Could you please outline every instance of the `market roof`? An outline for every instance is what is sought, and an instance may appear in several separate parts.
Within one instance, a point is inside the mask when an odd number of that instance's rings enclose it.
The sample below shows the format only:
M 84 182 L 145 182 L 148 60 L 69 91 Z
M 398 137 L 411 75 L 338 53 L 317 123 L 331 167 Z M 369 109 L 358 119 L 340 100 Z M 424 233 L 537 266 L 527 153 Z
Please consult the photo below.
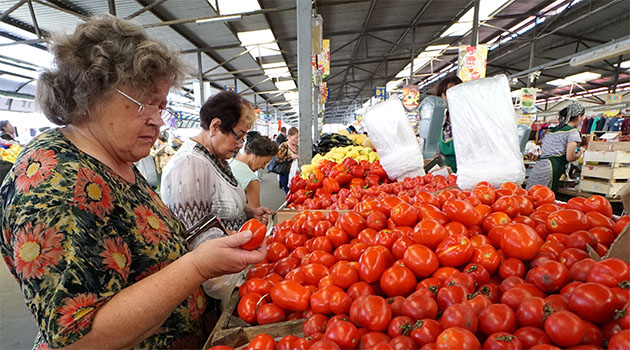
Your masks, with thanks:
M 201 61 L 201 72 L 216 90 L 235 85 L 237 91 L 264 111 L 278 111 L 285 119 L 296 119 L 297 38 L 295 0 L 16 0 L 0 2 L 0 89 L 3 97 L 27 98 L 33 94 L 37 69 L 49 60 L 43 39 L 52 31 L 61 30 L 69 31 L 90 15 L 112 13 L 145 26 L 150 36 L 164 41 L 172 48 L 180 51 L 191 66 L 198 70 Z M 329 89 L 326 111 L 326 123 L 345 121 L 372 96 L 374 87 L 385 86 L 392 92 L 408 83 L 419 84 L 423 93 L 430 93 L 437 80 L 455 69 L 459 45 L 471 44 L 472 10 L 475 0 L 314 0 L 313 10 L 323 18 L 323 37 L 330 40 L 330 75 L 324 79 Z M 490 45 L 487 76 L 502 73 L 512 75 L 607 42 L 630 36 L 630 1 L 624 0 L 480 0 L 479 43 Z M 613 85 L 614 81 L 622 87 L 630 83 L 627 67 L 615 78 L 619 61 L 614 59 L 576 67 L 563 63 L 542 69 L 534 85 L 544 90 L 538 96 L 548 97 Z M 513 88 L 526 87 L 529 76 L 524 74 L 513 81 Z M 184 104 L 194 91 L 191 83 L 177 100 Z M 28 45 L 9 45 L 16 40 L 27 40 Z M 410 64 L 412 57 L 414 74 L 410 77 Z M 587 76 L 573 76 L 584 72 L 594 73 Z M 604 102 L 598 97 L 591 97 L 591 101 Z M 566 78 L 580 82 L 577 87 Z M 620 62 L 629 60 L 627 53 Z M 532 56 L 532 41 L 536 48 Z

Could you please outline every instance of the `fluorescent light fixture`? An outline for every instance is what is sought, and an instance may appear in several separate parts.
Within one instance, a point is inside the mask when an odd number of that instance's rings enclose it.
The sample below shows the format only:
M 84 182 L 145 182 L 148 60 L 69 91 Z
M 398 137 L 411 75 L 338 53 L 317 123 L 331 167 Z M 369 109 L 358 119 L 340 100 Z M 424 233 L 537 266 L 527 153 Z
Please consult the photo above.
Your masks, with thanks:
M 216 0 L 218 7 L 218 12 L 223 15 L 236 14 L 250 12 L 254 11 L 261 10 L 258 0 Z M 209 1 L 211 5 L 215 5 L 211 2 Z
M 459 18 L 457 22 L 450 26 L 440 37 L 457 36 L 462 36 L 472 29 L 472 22 L 474 18 L 474 8 L 472 8 Z M 479 19 L 481 21 L 489 19 L 494 14 L 498 11 L 515 0 L 480 0 Z
M 280 50 L 276 42 L 276 40 L 271 29 L 265 29 L 254 31 L 242 32 L 236 33 L 243 46 L 246 47 L 254 58 L 258 57 L 267 56 L 280 55 Z
M 626 69 L 630 68 L 630 60 L 628 61 L 621 62 L 620 67 L 620 68 L 625 69 Z
M 279 61 L 281 62 L 264 63 L 262 64 L 262 68 L 265 69 L 282 67 L 286 67 L 286 63 L 283 61 Z
M 292 80 L 286 80 L 282 81 L 277 81 L 275 84 L 278 90 L 294 90 L 297 88 L 295 82 Z
M 584 72 L 573 75 L 569 76 L 563 79 L 556 79 L 545 83 L 550 85 L 559 86 L 565 86 L 570 85 L 574 83 L 585 83 L 592 80 L 600 78 L 602 74 L 591 72 Z
M 289 93 L 284 93 L 283 95 L 287 101 L 299 100 L 299 96 L 298 92 L 287 92 Z
M 240 15 L 228 15 L 224 16 L 218 16 L 201 19 L 196 20 L 196 24 L 210 23 L 209 22 L 228 21 L 239 20 L 243 17 Z
M 288 67 L 278 67 L 280 68 L 265 69 L 264 71 L 267 76 L 272 78 L 283 77 L 290 77 L 291 75 L 289 70 Z
M 604 44 L 589 50 L 571 59 L 569 63 L 572 67 L 585 65 L 593 63 L 625 54 L 630 53 L 630 36 L 618 40 L 614 40 L 606 44 Z

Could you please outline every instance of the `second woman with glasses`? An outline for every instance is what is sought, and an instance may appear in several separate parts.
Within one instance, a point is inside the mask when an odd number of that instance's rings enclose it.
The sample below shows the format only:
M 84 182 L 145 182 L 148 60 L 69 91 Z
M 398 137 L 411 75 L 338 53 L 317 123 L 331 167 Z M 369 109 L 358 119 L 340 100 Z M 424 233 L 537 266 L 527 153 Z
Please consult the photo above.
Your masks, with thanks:
M 221 219 L 224 226 L 229 230 L 237 230 L 250 218 L 255 218 L 266 225 L 268 214 L 273 213 L 270 209 L 263 207 L 253 207 L 247 204 L 245 193 L 239 186 L 227 162 L 242 146 L 247 132 L 255 123 L 255 116 L 253 108 L 245 99 L 233 92 L 221 92 L 208 100 L 202 107 L 200 113 L 201 132 L 197 135 L 184 143 L 163 170 L 161 186 L 161 195 L 164 202 L 183 222 L 186 227 L 191 227 L 210 212 Z

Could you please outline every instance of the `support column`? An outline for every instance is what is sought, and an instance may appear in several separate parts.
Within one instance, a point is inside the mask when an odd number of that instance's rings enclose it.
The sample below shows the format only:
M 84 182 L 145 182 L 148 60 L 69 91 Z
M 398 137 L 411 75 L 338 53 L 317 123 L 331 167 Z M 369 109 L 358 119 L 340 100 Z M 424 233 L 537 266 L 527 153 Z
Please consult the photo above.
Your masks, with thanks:
M 317 86 L 313 84 L 313 139 L 313 143 L 316 144 L 319 140 L 319 90 Z
M 197 54 L 198 74 L 199 84 L 200 98 L 200 102 L 199 106 L 202 106 L 205 102 L 205 96 L 203 82 L 203 75 L 202 58 L 202 54 L 200 50 Z
M 478 44 L 478 36 L 479 18 L 479 14 L 480 0 L 475 0 L 474 9 L 473 25 L 472 29 L 471 42 L 471 46 L 477 46 Z
M 298 73 L 299 111 L 299 164 L 301 165 L 310 163 L 312 158 L 312 126 L 313 124 L 311 102 L 312 104 L 311 75 L 312 47 L 311 7 L 311 0 L 296 0 L 297 27 Z
M 113 16 L 117 16 L 115 1 L 116 0 L 108 0 L 109 14 Z

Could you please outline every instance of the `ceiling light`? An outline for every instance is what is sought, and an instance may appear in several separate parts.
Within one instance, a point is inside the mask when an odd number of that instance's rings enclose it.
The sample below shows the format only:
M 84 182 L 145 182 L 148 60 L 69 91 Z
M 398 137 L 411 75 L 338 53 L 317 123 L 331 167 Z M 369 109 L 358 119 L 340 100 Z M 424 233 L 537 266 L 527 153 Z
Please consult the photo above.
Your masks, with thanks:
M 216 0 L 216 4 L 218 8 L 217 11 L 223 15 L 244 13 L 253 11 L 262 10 L 257 0 Z M 211 2 L 209 1 L 211 5 L 215 5 Z
M 580 66 L 593 63 L 625 54 L 630 53 L 630 36 L 604 44 L 589 50 L 571 59 L 569 63 L 572 66 Z
M 626 69 L 630 68 L 630 60 L 628 61 L 621 62 L 620 67 L 620 68 L 625 69 Z
M 196 24 L 209 23 L 209 22 L 228 21 L 239 20 L 243 17 L 240 15 L 227 15 L 225 16 L 218 16 L 205 18 L 196 20 Z
M 264 71 L 267 76 L 272 78 L 277 77 L 290 77 L 291 75 L 289 70 L 288 67 L 278 67 L 280 68 L 265 69 Z
M 286 80 L 282 81 L 277 81 L 275 84 L 278 90 L 294 90 L 297 88 L 295 82 L 292 80 Z
M 281 61 L 279 62 L 263 63 L 262 66 L 263 69 L 275 68 L 282 67 L 286 67 L 286 63 L 283 61 Z
M 271 56 L 280 54 L 280 50 L 276 42 L 276 40 L 271 29 L 265 29 L 254 31 L 242 32 L 236 33 L 243 46 L 245 46 L 253 57 Z
M 557 86 L 563 86 L 570 85 L 574 83 L 585 83 L 592 80 L 600 78 L 602 74 L 590 72 L 585 72 L 569 76 L 563 79 L 556 79 L 545 83 L 547 84 Z

